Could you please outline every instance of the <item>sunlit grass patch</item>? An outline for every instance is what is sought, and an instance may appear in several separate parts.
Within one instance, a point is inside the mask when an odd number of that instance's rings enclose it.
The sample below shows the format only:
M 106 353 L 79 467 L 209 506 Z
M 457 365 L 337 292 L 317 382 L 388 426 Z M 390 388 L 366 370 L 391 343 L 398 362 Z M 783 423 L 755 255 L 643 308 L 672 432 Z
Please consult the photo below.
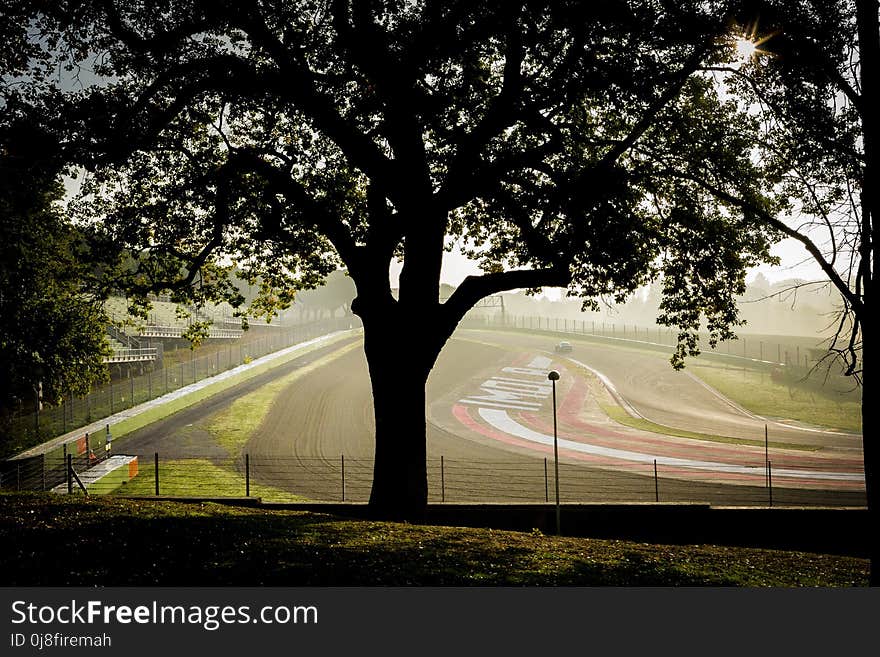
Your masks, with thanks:
M 245 473 L 234 466 L 233 462 L 217 463 L 207 459 L 179 459 L 159 462 L 159 491 L 161 496 L 190 497 L 245 497 L 247 487 Z M 135 478 L 112 491 L 114 495 L 137 496 L 155 496 L 155 463 L 149 460 L 142 460 L 139 473 Z M 252 480 L 250 484 L 250 495 L 268 501 L 303 501 L 307 499 L 284 490 L 256 483 Z
M 688 369 L 718 391 L 750 411 L 761 416 L 799 421 L 812 425 L 854 432 L 861 432 L 861 402 L 846 399 L 836 400 L 823 394 L 773 381 L 769 373 L 721 365 L 712 365 L 692 363 L 688 365 Z
M 623 425 L 642 430 L 665 435 L 712 442 L 763 447 L 765 444 L 763 440 L 740 438 L 689 431 L 658 424 L 643 418 L 635 418 L 629 415 L 624 409 L 619 406 L 603 404 L 602 409 L 610 418 Z M 769 441 L 769 447 L 777 449 L 786 449 L 810 451 L 817 451 L 821 446 Z

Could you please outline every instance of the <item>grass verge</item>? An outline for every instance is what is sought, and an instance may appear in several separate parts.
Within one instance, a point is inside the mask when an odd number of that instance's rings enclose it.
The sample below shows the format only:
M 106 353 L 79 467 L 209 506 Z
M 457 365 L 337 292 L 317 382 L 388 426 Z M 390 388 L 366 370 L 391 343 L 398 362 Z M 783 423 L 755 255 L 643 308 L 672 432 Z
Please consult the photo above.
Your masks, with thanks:
M 159 472 L 160 494 L 164 496 L 187 497 L 245 497 L 247 488 L 245 474 L 235 468 L 233 463 L 219 464 L 208 459 L 184 459 L 160 461 Z M 138 496 L 148 497 L 155 495 L 155 468 L 152 462 L 147 461 L 140 464 L 140 473 L 127 483 L 111 491 L 101 490 L 99 483 L 90 489 L 93 494 L 109 493 L 115 495 Z M 299 502 L 307 499 L 284 490 L 256 483 L 252 480 L 250 484 L 250 495 L 267 501 L 282 502 Z
M 783 419 L 789 419 L 813 425 L 857 433 L 861 431 L 861 402 L 849 400 L 834 400 L 824 395 L 774 382 L 768 373 L 734 367 L 693 363 L 688 365 L 690 371 L 724 395 L 750 411 L 762 416 Z
M 219 445 L 225 448 L 232 457 L 238 456 L 242 448 L 264 420 L 272 405 L 281 392 L 293 382 L 360 346 L 360 342 L 354 342 L 292 372 L 286 376 L 275 380 L 244 396 L 237 399 L 226 409 L 212 416 L 205 429 L 211 433 Z
M 858 558 L 750 548 L 657 545 L 623 541 L 546 536 L 536 531 L 530 533 L 351 520 L 308 512 L 242 508 L 214 504 L 37 495 L 7 494 L 0 498 L 0 554 L 3 565 L 0 586 L 236 585 L 319 586 L 371 585 L 396 586 L 538 585 L 641 586 L 866 586 L 869 562 Z
M 601 408 L 609 417 L 620 424 L 642 430 L 665 435 L 712 442 L 762 447 L 766 444 L 761 440 L 738 438 L 689 431 L 666 426 L 641 418 L 633 418 L 622 407 L 602 404 Z M 820 450 L 820 446 L 769 441 L 769 447 L 777 449 L 784 449 L 810 451 Z
M 299 357 L 342 340 L 349 338 L 351 334 L 347 333 L 318 343 L 246 370 L 230 377 L 143 412 L 134 417 L 122 421 L 112 426 L 113 438 L 118 438 L 199 402 L 207 398 Z

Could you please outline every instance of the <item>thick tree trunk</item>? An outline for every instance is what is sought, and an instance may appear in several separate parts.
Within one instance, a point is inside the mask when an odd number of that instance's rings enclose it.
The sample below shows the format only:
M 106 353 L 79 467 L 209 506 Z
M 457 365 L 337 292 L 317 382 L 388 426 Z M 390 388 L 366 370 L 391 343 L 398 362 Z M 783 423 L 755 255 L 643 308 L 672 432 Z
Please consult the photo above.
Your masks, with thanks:
M 876 539 L 877 529 L 880 525 L 880 501 L 878 495 L 877 476 L 880 470 L 880 446 L 877 442 L 875 407 L 873 403 L 873 342 L 873 319 L 864 317 L 861 326 L 863 343 L 862 354 L 863 361 L 862 394 L 862 428 L 866 489 L 868 509 L 868 525 L 867 532 L 870 542 L 870 554 L 871 564 L 870 585 L 880 587 L 880 540 Z
M 425 388 L 428 375 L 442 347 L 435 340 L 425 339 L 426 329 L 411 320 L 396 321 L 392 312 L 390 316 L 364 321 L 365 349 L 373 392 L 376 430 L 376 441 L 373 485 L 369 504 L 375 517 L 416 522 L 423 520 L 427 503 Z
M 861 267 L 862 309 L 860 313 L 860 322 L 862 345 L 862 428 L 869 529 L 871 544 L 871 585 L 880 586 L 880 542 L 875 538 L 880 521 L 880 492 L 876 477 L 880 468 L 880 455 L 875 428 L 873 389 L 873 358 L 874 318 L 870 315 L 873 311 L 874 285 L 878 267 L 876 245 L 876 223 L 880 214 L 877 185 L 880 181 L 880 91 L 880 27 L 876 0 L 856 0 L 861 91 L 861 115 L 865 167 L 861 194 L 862 230 L 860 249 Z

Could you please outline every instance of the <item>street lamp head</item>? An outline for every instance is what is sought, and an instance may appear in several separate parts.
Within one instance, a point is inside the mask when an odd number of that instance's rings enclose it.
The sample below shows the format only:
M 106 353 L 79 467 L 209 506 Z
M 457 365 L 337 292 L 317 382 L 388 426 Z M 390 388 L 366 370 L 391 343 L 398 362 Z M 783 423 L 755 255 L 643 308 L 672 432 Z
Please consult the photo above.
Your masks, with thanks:
M 551 370 L 548 374 L 548 379 L 552 381 L 556 381 L 560 379 L 560 374 L 555 370 Z

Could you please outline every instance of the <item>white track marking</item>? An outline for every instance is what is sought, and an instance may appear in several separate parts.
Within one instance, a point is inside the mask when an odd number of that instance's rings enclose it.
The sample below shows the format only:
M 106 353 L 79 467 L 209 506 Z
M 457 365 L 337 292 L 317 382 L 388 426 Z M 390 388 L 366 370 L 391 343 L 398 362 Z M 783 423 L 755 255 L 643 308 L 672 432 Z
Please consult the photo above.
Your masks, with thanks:
M 528 366 L 530 368 L 544 370 L 548 369 L 552 363 L 552 359 L 546 357 L 540 356 L 536 356 L 531 362 Z
M 642 453 L 577 442 L 565 439 L 557 439 L 560 448 L 592 455 L 653 465 L 654 460 L 660 465 L 729 473 L 754 475 L 763 473 L 763 464 L 752 466 L 735 465 L 719 462 L 676 458 Z M 481 408 L 479 414 L 483 420 L 496 429 L 510 435 L 527 441 L 549 446 L 553 446 L 553 437 L 533 430 L 512 419 L 506 411 Z M 865 479 L 862 473 L 853 473 L 818 471 L 781 468 L 773 471 L 774 477 L 815 479 L 860 482 Z

